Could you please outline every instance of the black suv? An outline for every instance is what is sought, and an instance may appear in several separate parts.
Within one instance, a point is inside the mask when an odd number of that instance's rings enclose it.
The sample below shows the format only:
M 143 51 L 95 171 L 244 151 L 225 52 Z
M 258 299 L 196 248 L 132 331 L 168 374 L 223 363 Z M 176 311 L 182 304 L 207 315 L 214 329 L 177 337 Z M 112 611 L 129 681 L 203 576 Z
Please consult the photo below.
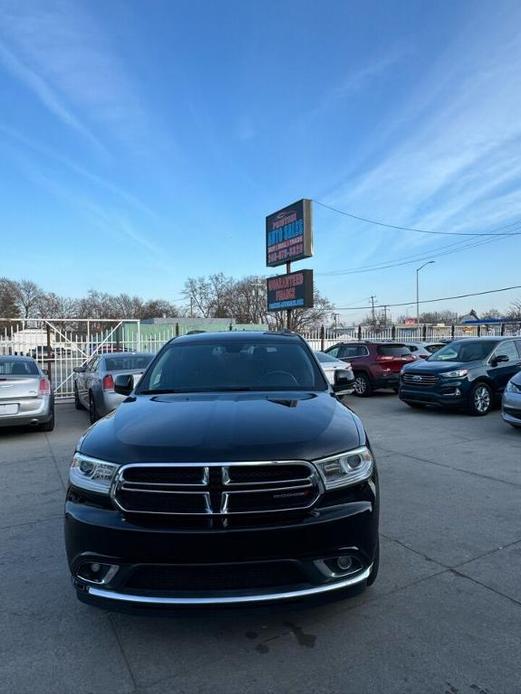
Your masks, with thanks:
M 313 353 L 303 339 L 291 333 L 230 333 L 182 336 L 167 343 L 152 362 L 134 392 L 129 376 L 116 376 L 116 391 L 128 396 L 118 409 L 92 426 L 80 440 L 72 462 L 65 509 L 65 538 L 70 569 L 79 600 L 111 609 L 270 602 L 327 594 L 344 595 L 374 582 L 378 569 L 378 476 L 372 452 L 361 421 L 334 393 L 345 388 L 346 372 L 337 371 L 335 387 L 328 384 Z
M 465 408 L 473 415 L 485 415 L 498 400 L 508 381 L 521 367 L 521 338 L 484 337 L 473 339 L 468 338 L 452 341 L 427 359 L 404 367 L 401 374 L 399 394 L 400 399 L 415 408 L 431 405 Z

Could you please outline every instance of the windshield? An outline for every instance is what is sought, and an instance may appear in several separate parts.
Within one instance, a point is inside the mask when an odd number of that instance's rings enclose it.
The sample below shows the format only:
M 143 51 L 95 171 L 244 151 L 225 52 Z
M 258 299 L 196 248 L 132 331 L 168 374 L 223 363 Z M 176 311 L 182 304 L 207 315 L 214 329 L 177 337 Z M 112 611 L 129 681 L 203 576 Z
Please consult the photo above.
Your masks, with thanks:
M 317 352 L 315 353 L 320 363 L 335 363 L 341 360 L 329 354 L 327 354 L 323 352 Z
M 5 376 L 19 376 L 38 375 L 39 373 L 37 365 L 34 361 L 4 358 L 0 358 L 0 377 Z
M 467 362 L 473 361 L 482 360 L 488 357 L 496 345 L 496 342 L 469 341 L 454 342 L 447 345 L 437 351 L 426 360 L 429 361 Z
M 141 355 L 137 356 L 128 356 L 105 358 L 105 367 L 107 371 L 126 370 L 131 370 L 146 369 L 153 357 L 153 355 Z
M 250 340 L 246 341 L 221 341 L 217 340 L 206 342 L 174 342 L 162 352 L 140 383 L 137 392 L 142 393 L 236 391 L 247 390 L 325 390 L 327 385 L 319 368 L 301 344 L 293 342 L 288 343 Z
M 382 356 L 388 356 L 397 357 L 410 356 L 411 352 L 409 348 L 402 344 L 391 344 L 389 345 L 379 345 L 377 348 L 377 353 Z

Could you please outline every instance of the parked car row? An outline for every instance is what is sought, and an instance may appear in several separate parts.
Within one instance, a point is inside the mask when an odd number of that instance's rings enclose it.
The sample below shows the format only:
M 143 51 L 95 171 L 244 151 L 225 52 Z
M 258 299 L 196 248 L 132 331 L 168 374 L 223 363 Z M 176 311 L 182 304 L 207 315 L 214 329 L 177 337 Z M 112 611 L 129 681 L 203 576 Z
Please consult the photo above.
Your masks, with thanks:
M 438 343 L 373 343 L 368 341 L 339 343 L 325 350 L 326 355 L 348 362 L 354 373 L 354 394 L 366 398 L 379 388 L 392 388 L 408 406 L 419 409 L 431 406 L 463 409 L 475 416 L 483 416 L 502 401 L 502 418 L 514 427 L 521 428 L 521 337 L 486 337 L 472 338 L 467 337 Z

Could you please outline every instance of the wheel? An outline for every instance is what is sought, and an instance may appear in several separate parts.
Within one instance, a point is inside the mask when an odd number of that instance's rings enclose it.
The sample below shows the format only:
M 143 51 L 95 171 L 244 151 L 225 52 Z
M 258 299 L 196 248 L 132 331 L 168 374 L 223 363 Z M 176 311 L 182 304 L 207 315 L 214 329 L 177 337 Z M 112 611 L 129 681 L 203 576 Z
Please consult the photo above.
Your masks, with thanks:
M 380 547 L 378 538 L 376 549 L 375 556 L 370 574 L 367 580 L 367 586 L 371 586 L 375 581 L 377 577 L 379 569 Z
M 40 431 L 42 431 L 49 432 L 54 430 L 55 426 L 55 414 L 54 407 L 53 407 L 50 420 L 44 424 L 40 424 L 39 427 Z
M 84 409 L 82 404 L 79 398 L 79 395 L 76 383 L 74 386 L 74 402 L 75 408 L 76 410 L 80 410 Z
M 355 378 L 353 386 L 355 394 L 360 397 L 367 397 L 371 395 L 373 391 L 373 387 L 369 378 L 364 372 L 359 372 L 355 374 Z
M 490 388 L 485 382 L 478 382 L 472 389 L 469 397 L 468 410 L 471 415 L 476 416 L 484 416 L 489 412 L 492 406 L 492 393 Z
M 425 404 L 412 401 L 408 401 L 404 400 L 403 402 L 404 402 L 410 407 L 416 409 L 423 409 L 425 406 Z
M 89 417 L 91 424 L 95 423 L 99 418 L 99 417 L 96 406 L 95 400 L 92 393 L 90 391 L 89 396 Z

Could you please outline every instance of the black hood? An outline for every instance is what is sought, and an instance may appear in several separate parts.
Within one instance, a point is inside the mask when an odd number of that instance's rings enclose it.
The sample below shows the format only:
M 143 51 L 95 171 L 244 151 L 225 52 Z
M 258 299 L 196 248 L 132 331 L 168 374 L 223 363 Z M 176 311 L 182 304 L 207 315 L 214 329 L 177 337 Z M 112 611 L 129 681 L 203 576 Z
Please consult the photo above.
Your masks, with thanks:
M 131 462 L 212 462 L 296 459 L 312 460 L 354 448 L 365 443 L 365 435 L 361 422 L 355 414 L 327 391 L 306 393 L 285 391 L 278 393 L 240 393 L 169 395 L 141 395 L 126 399 L 115 412 L 91 427 L 81 441 L 79 448 L 83 454 L 121 464 Z

